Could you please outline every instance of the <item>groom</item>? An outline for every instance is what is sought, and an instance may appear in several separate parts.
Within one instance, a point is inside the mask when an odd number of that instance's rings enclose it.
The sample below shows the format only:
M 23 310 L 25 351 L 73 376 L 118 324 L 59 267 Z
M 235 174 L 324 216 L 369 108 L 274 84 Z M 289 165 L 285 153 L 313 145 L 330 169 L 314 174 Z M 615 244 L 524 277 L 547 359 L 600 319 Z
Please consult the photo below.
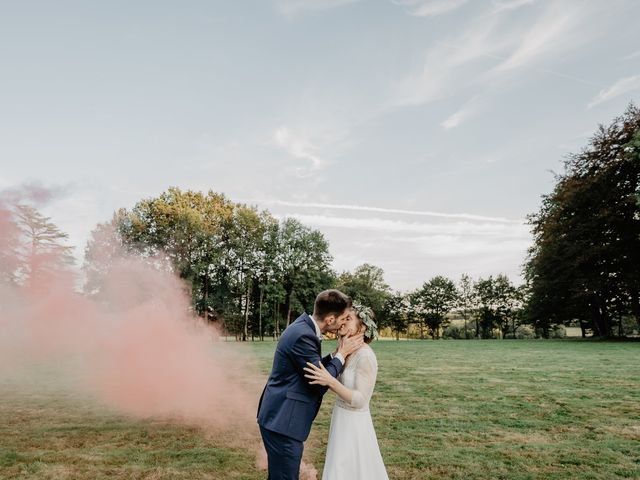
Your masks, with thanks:
M 268 458 L 268 480 L 297 480 L 303 451 L 303 443 L 308 437 L 312 423 L 317 414 L 327 387 L 309 384 L 303 369 L 308 361 L 317 365 L 321 362 L 330 374 L 336 377 L 341 373 L 347 356 L 358 349 L 363 343 L 362 335 L 346 338 L 339 343 L 337 351 L 322 358 L 320 345 L 322 333 L 335 332 L 346 322 L 351 304 L 351 298 L 337 290 L 327 290 L 320 293 L 315 300 L 313 315 L 303 314 L 294 321 L 283 333 L 277 345 L 274 357 L 272 371 L 262 394 L 258 409 L 258 422 Z

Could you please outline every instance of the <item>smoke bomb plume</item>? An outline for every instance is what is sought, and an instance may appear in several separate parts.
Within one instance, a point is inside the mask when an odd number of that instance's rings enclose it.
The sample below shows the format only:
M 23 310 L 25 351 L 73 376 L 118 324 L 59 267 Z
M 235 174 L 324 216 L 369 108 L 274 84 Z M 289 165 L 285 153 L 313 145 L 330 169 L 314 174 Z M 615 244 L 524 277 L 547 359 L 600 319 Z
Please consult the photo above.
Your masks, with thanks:
M 56 368 L 62 376 L 70 374 L 79 379 L 78 394 L 88 394 L 99 402 L 123 414 L 138 418 L 156 417 L 204 427 L 204 433 L 209 435 L 232 430 L 240 447 L 256 451 L 256 467 L 266 469 L 266 456 L 259 438 L 255 417 L 259 393 L 264 381 L 250 358 L 220 340 L 219 332 L 194 314 L 186 285 L 166 268 L 157 268 L 162 262 L 158 259 L 144 259 L 114 250 L 113 241 L 94 242 L 105 247 L 91 253 L 96 257 L 104 256 L 104 268 L 99 273 L 99 293 L 89 297 L 76 291 L 79 274 L 55 258 L 61 250 L 39 252 L 37 258 L 21 247 L 23 232 L 15 215 L 17 203 L 35 197 L 39 202 L 49 198 L 46 191 L 30 187 L 21 197 L 19 189 L 12 189 L 9 196 L 0 194 L 0 330 L 0 376 L 36 363 L 45 363 Z M 315 479 L 317 473 L 311 465 L 303 464 L 300 478 Z M 102 235 L 109 235 L 108 228 L 96 229 Z M 33 266 L 38 262 L 46 263 L 47 269 Z

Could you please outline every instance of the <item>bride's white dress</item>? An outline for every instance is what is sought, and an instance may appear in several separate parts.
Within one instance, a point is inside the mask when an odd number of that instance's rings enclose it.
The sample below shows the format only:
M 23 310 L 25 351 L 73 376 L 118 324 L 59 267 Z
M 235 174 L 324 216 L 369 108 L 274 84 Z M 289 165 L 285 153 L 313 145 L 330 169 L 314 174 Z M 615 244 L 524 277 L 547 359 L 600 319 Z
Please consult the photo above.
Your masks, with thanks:
M 366 344 L 354 354 L 348 358 L 343 371 L 339 378 L 340 382 L 354 392 L 350 404 L 338 397 L 333 410 L 322 480 L 389 480 L 381 455 L 369 409 L 369 403 L 376 381 L 378 367 L 375 352 Z

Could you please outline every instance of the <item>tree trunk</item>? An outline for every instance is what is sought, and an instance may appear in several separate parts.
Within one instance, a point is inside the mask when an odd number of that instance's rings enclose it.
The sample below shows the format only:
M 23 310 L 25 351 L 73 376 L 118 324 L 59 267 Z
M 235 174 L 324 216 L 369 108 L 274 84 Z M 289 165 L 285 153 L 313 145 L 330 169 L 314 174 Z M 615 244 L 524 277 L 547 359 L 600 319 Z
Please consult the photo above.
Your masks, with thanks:
M 289 298 L 287 308 L 286 324 L 287 328 L 290 324 L 291 310 L 292 312 L 291 305 L 291 299 L 289 295 Z
M 247 341 L 248 335 L 248 322 L 249 306 L 249 302 L 250 288 L 251 287 L 247 286 L 247 290 L 245 302 L 244 315 L 244 322 L 243 335 L 242 339 L 243 341 Z
M 640 292 L 637 290 L 631 292 L 631 311 L 634 316 L 635 316 L 639 329 L 640 327 Z
M 208 275 L 205 275 L 204 282 L 204 314 L 205 324 L 208 324 L 209 319 L 208 312 Z
M 260 288 L 259 310 L 259 337 L 261 341 L 264 341 L 263 331 L 262 322 L 262 315 L 263 295 L 263 290 L 264 289 Z
M 602 337 L 608 338 L 611 337 L 612 332 L 610 319 L 606 304 L 606 300 L 602 299 L 602 297 L 599 297 L 598 315 L 599 329 Z
M 466 313 L 464 316 L 463 314 L 464 326 L 464 336 L 466 340 L 468 338 L 467 327 L 467 318 Z

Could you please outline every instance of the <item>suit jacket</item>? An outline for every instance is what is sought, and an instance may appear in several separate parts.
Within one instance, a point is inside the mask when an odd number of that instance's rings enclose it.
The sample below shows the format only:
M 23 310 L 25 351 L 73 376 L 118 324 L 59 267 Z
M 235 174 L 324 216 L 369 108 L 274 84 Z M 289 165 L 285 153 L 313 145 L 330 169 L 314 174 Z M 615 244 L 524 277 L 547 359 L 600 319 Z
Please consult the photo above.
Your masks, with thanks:
M 299 317 L 285 329 L 276 347 L 272 370 L 259 402 L 257 421 L 264 428 L 303 442 L 307 439 L 313 422 L 319 410 L 326 387 L 318 385 L 310 385 L 303 369 L 308 361 L 316 365 L 321 362 L 332 376 L 337 377 L 343 369 L 342 362 L 328 355 L 321 359 L 321 348 L 312 319 L 305 313 Z

